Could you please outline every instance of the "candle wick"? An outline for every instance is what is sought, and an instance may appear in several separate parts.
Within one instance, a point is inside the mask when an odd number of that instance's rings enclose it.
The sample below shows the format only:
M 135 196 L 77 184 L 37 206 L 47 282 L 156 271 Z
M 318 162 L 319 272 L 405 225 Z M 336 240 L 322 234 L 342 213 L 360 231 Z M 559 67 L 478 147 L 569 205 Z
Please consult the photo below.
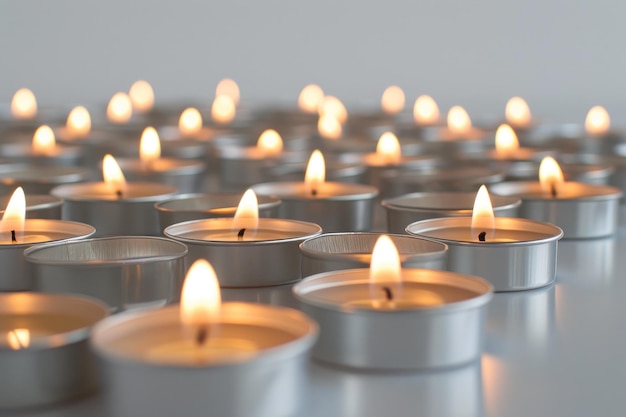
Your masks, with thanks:
M 558 197 L 557 196 L 557 192 L 556 185 L 553 181 L 553 183 L 551 183 L 551 196 L 554 198 Z
M 240 229 L 237 235 L 239 241 L 243 240 L 244 234 L 246 230 L 246 228 L 241 228 L 243 229 Z
M 317 193 L 318 195 L 317 189 L 312 189 L 311 191 L 311 195 L 313 196 L 317 196 Z
M 11 237 L 12 243 L 17 243 L 16 234 L 15 230 L 11 230 Z
M 197 331 L 195 340 L 198 346 L 200 346 L 204 345 L 207 339 L 209 334 L 209 330 L 208 326 L 199 326 Z
M 394 297 L 391 288 L 385 286 L 381 288 L 384 291 L 386 300 L 389 301 L 393 301 Z
M 122 190 L 118 189 L 117 191 L 116 189 L 116 195 L 118 199 L 121 199 L 123 196 Z
M 486 237 L 487 233 L 484 231 L 483 231 L 479 233 L 478 237 L 479 241 L 484 242 L 486 241 Z

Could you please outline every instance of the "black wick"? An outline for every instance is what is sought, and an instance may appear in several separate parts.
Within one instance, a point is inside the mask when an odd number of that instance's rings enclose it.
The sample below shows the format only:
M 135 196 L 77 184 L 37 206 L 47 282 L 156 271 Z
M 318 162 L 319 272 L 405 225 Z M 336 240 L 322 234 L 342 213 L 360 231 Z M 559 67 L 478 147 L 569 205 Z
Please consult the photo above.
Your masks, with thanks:
M 556 184 L 552 183 L 551 186 L 551 194 L 553 198 L 555 198 L 557 197 L 557 193 Z
M 118 189 L 116 192 L 116 195 L 118 199 L 120 199 L 124 196 L 123 195 L 122 191 Z
M 11 233 L 11 237 L 12 243 L 17 243 L 16 234 L 15 230 L 12 230 Z
M 311 195 L 314 196 L 316 196 L 318 192 L 317 193 L 317 189 L 312 189 L 311 191 Z
M 393 301 L 393 294 L 391 288 L 385 286 L 381 288 L 385 293 L 386 300 L 389 301 Z
M 202 327 L 199 327 L 196 336 L 196 342 L 198 346 L 203 346 L 208 337 L 208 327 L 204 326 L 200 326 Z
M 246 228 L 241 228 L 243 229 L 240 229 L 237 235 L 238 239 L 239 240 L 243 240 L 244 234 L 246 230 Z
M 488 234 L 484 231 L 482 232 L 480 232 L 478 236 L 479 241 L 484 242 L 486 241 L 486 234 Z

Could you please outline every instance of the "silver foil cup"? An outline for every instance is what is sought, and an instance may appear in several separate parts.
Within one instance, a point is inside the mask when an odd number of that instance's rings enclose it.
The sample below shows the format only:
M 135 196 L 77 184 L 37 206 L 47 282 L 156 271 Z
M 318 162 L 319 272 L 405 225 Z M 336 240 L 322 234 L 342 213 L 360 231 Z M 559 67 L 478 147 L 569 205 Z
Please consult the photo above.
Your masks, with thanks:
M 387 225 L 389 233 L 405 233 L 406 226 L 417 221 L 431 218 L 448 217 L 471 216 L 476 193 L 472 192 L 424 192 L 422 193 L 413 193 L 383 200 L 381 204 L 385 208 L 387 215 Z M 490 196 L 495 216 L 502 217 L 517 217 L 518 208 L 521 204 L 521 199 L 514 197 Z
M 0 340 L 0 409 L 9 409 L 42 406 L 65 401 L 91 393 L 97 388 L 95 363 L 87 343 L 91 326 L 108 315 L 108 308 L 100 302 L 83 297 L 68 295 L 53 295 L 28 292 L 0 294 L 0 316 L 4 317 L 0 327 L 4 331 L 12 331 L 11 315 L 18 315 L 22 318 L 14 321 L 19 324 L 19 328 L 28 328 L 28 314 L 42 317 L 59 315 L 65 322 L 60 326 L 68 327 L 61 332 L 56 331 L 49 335 L 31 336 L 29 345 L 15 351 L 3 336 Z M 66 326 L 73 316 L 77 326 Z
M 122 348 L 114 346 L 119 341 L 130 340 L 135 346 L 142 343 L 142 337 L 169 331 L 180 333 L 179 307 L 173 307 L 143 312 L 124 313 L 102 321 L 93 329 L 92 345 L 102 364 L 105 397 L 109 415 L 115 416 L 150 416 L 155 415 L 189 417 L 208 415 L 235 417 L 291 417 L 299 414 L 307 394 L 307 382 L 308 355 L 317 335 L 317 327 L 314 322 L 296 310 L 256 304 L 224 303 L 220 319 L 223 324 L 248 326 L 254 333 L 279 332 L 284 334 L 284 340 L 276 346 L 259 350 L 250 357 L 240 361 L 213 364 L 183 365 L 155 363 L 141 357 L 127 357 Z
M 311 238 L 300 244 L 300 248 L 302 255 L 302 278 L 319 273 L 345 269 L 368 268 L 370 264 L 372 251 L 380 234 L 376 233 L 330 233 Z M 447 246 L 438 242 L 405 235 L 390 235 L 400 255 L 403 268 L 444 269 L 446 264 Z
M 11 165 L 7 167 L 0 167 L 0 194 L 7 194 L 11 193 L 19 186 L 23 187 L 26 194 L 48 194 L 55 187 L 60 185 L 77 183 L 86 181 L 92 178 L 92 173 L 88 168 L 59 166 L 15 166 Z
M 286 237 L 274 237 L 263 240 L 231 241 L 211 240 L 211 234 L 230 230 L 232 226 L 232 218 L 216 218 L 184 222 L 167 227 L 164 231 L 165 236 L 186 244 L 190 251 L 185 261 L 188 269 L 196 259 L 206 259 L 212 264 L 222 287 L 263 287 L 287 284 L 300 279 L 300 257 L 299 244 L 307 239 L 321 234 L 322 230 L 317 224 L 290 220 L 276 219 L 259 219 L 259 229 L 263 231 L 284 233 Z M 207 235 L 201 239 L 191 236 L 198 232 L 203 232 Z M 238 232 L 233 231 L 233 237 Z
M 293 283 L 272 286 L 266 287 L 236 288 L 221 288 L 222 302 L 233 301 L 248 302 L 288 307 L 297 309 L 299 305 L 292 293 Z
M 553 198 L 544 194 L 538 182 L 507 182 L 489 186 L 489 191 L 496 195 L 517 196 L 523 200 L 519 210 L 519 217 L 556 224 L 563 230 L 565 239 L 596 238 L 612 235 L 617 230 L 620 201 L 622 194 L 621 190 L 613 187 L 578 183 L 564 183 L 569 186 L 576 187 L 581 191 L 576 196 Z
M 160 158 L 147 166 L 138 159 L 119 158 L 118 162 L 127 180 L 133 182 L 154 182 L 169 185 L 180 192 L 195 192 L 200 188 L 206 169 L 206 165 L 203 161 L 165 158 Z
M 25 222 L 24 234 L 27 236 L 32 235 L 43 235 L 47 237 L 36 243 L 20 243 L 19 237 L 17 243 L 12 243 L 8 241 L 0 245 L 0 263 L 2 266 L 2 274 L 0 274 L 0 292 L 5 291 L 23 291 L 33 289 L 34 283 L 33 271 L 29 267 L 23 256 L 25 250 L 34 246 L 38 246 L 52 242 L 67 242 L 86 238 L 95 234 L 95 229 L 91 226 L 86 224 L 52 219 L 27 219 Z
M 104 236 L 111 235 L 124 236 L 145 235 L 158 236 L 162 234 L 158 224 L 157 214 L 154 209 L 154 203 L 173 197 L 177 191 L 173 187 L 157 183 L 145 183 L 135 182 L 128 184 L 129 196 L 119 199 L 99 197 L 95 187 L 102 187 L 105 183 L 89 183 L 60 186 L 53 189 L 50 194 L 64 198 L 63 218 L 71 220 L 80 221 L 93 225 L 97 231 L 96 236 Z
M 531 220 L 499 217 L 495 219 L 496 234 L 501 231 L 519 233 L 532 235 L 523 240 L 485 242 L 460 240 L 439 237 L 439 232 L 451 229 L 470 229 L 471 217 L 455 217 L 423 220 L 410 224 L 406 230 L 409 234 L 437 240 L 447 244 L 449 249 L 447 270 L 483 277 L 493 285 L 495 291 L 516 291 L 536 288 L 548 285 L 554 281 L 556 274 L 557 245 L 564 232 L 558 227 L 548 223 L 543 223 Z
M 325 232 L 364 231 L 370 230 L 373 224 L 374 208 L 374 203 L 379 191 L 373 187 L 364 185 L 343 183 L 324 183 L 333 190 L 332 194 L 314 198 L 304 195 L 304 183 L 292 182 L 284 183 L 271 183 L 257 184 L 251 188 L 259 195 L 273 196 L 282 200 L 279 212 L 281 218 L 299 220 L 316 223 L 320 225 Z
M 313 350 L 313 357 L 321 361 L 346 367 L 379 370 L 421 370 L 451 367 L 469 363 L 480 357 L 482 350 L 485 306 L 492 296 L 492 286 L 483 279 L 450 272 L 416 269 L 403 269 L 403 283 L 421 286 L 427 291 L 440 294 L 459 291 L 467 296 L 459 300 L 438 305 L 392 310 L 377 310 L 369 308 L 347 307 L 343 304 L 350 301 L 350 285 L 367 285 L 369 281 L 369 269 L 352 269 L 322 273 L 306 278 L 294 286 L 294 294 L 301 304 L 301 309 L 315 319 L 320 325 L 320 336 Z M 321 290 L 342 292 L 342 287 L 347 287 L 343 294 L 333 295 L 331 301 L 315 294 Z
M 36 246 L 24 252 L 25 259 L 31 266 L 34 278 L 34 287 L 39 291 L 50 293 L 72 293 L 88 295 L 102 300 L 114 310 L 124 310 L 148 307 L 159 307 L 178 300 L 184 277 L 184 256 L 188 253 L 185 245 L 168 239 L 156 237 L 111 237 L 107 238 L 88 239 L 83 241 Z
M 233 217 L 235 213 L 242 196 L 242 193 L 225 193 L 221 194 L 184 194 L 178 195 L 170 199 L 156 203 L 155 208 L 157 211 L 159 221 L 160 229 L 163 230 L 167 227 L 174 224 L 192 220 L 221 217 Z M 278 209 L 281 202 L 278 198 L 264 196 L 259 196 L 258 201 L 259 217 L 263 218 L 270 217 L 276 217 L 278 214 Z
M 54 219 L 61 220 L 62 212 L 63 199 L 55 196 L 47 195 L 26 195 L 26 218 L 41 219 Z M 7 195 L 8 196 L 0 196 L 0 207 L 6 207 L 9 201 L 11 196 Z M 4 208 L 0 212 L 0 216 L 4 216 Z

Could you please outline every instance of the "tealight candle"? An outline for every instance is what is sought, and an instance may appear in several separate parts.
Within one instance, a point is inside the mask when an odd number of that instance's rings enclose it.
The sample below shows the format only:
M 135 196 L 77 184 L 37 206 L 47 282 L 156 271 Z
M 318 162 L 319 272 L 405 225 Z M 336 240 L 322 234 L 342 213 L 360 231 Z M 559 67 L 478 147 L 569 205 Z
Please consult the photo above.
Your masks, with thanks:
M 25 197 L 23 189 L 18 187 L 13 194 L 0 221 L 0 261 L 3 266 L 3 273 L 0 279 L 0 291 L 16 291 L 33 289 L 32 276 L 27 268 L 22 255 L 23 251 L 35 244 L 59 241 L 66 242 L 70 240 L 85 238 L 95 233 L 95 229 L 89 225 L 80 223 L 49 219 L 26 219 L 26 208 Z
M 113 311 L 154 307 L 160 307 L 178 300 L 184 275 L 184 256 L 188 253 L 185 245 L 165 238 L 144 236 L 118 237 L 87 239 L 69 243 L 38 245 L 24 251 L 24 259 L 30 265 L 36 290 L 49 293 L 77 293 L 97 298 L 107 303 Z
M 157 131 L 152 127 L 146 127 L 142 134 L 139 149 L 139 159 L 123 158 L 118 159 L 120 167 L 130 181 L 139 181 L 160 183 L 169 185 L 181 192 L 191 192 L 199 189 L 206 169 L 206 164 L 198 160 L 187 160 L 161 157 L 161 142 Z
M 0 408 L 36 407 L 64 401 L 91 393 L 97 388 L 96 367 L 87 343 L 91 326 L 108 315 L 108 308 L 98 301 L 79 296 L 42 294 L 29 292 L 0 294 L 0 367 L 4 370 L 0 374 Z
M 536 288 L 548 285 L 554 281 L 556 272 L 557 242 L 563 235 L 563 231 L 554 225 L 530 220 L 504 217 L 495 217 L 487 189 L 482 185 L 476 197 L 472 217 L 460 217 L 438 218 L 419 221 L 411 224 L 406 229 L 407 233 L 421 237 L 433 239 L 447 244 L 449 248 L 448 270 L 480 276 L 491 282 L 496 291 L 512 291 Z
M 281 199 L 280 217 L 313 222 L 321 225 L 326 232 L 346 231 L 362 231 L 369 230 L 372 224 L 373 216 L 373 203 L 378 194 L 378 190 L 372 186 L 325 181 L 325 165 L 323 155 L 317 150 L 312 154 L 308 164 L 304 182 L 282 182 L 258 184 L 252 187 L 259 195 L 275 196 Z
M 130 87 L 128 94 L 131 104 L 133 110 L 141 114 L 149 113 L 154 108 L 154 91 L 151 85 L 146 80 L 137 80 Z
M 176 193 L 176 189 L 172 186 L 148 182 L 126 182 L 123 174 L 119 166 L 111 155 L 106 155 L 103 161 L 103 172 L 104 182 L 96 182 L 59 186 L 52 189 L 51 194 L 64 199 L 63 218 L 86 222 L 95 226 L 99 235 L 159 235 L 158 221 L 153 206 L 156 202 L 170 198 Z
M 430 95 L 421 95 L 415 101 L 413 109 L 413 115 L 415 123 L 419 126 L 433 126 L 438 124 L 440 120 L 440 113 L 439 108 L 435 100 Z
M 118 92 L 113 95 L 108 103 L 106 111 L 107 119 L 110 123 L 121 125 L 128 123 L 132 116 L 132 103 L 129 96 L 123 92 Z
M 62 209 L 63 199 L 49 195 L 29 195 L 31 194 L 25 196 L 25 212 L 26 218 L 41 219 L 55 219 L 60 220 L 62 215 Z M 4 196 L 0 196 L 0 207 L 6 207 L 10 200 L 10 196 L 6 195 Z M 4 215 L 5 210 L 0 210 L 0 215 Z
M 198 416 L 209 410 L 216 415 L 235 417 L 269 417 L 298 415 L 306 392 L 305 386 L 307 355 L 317 335 L 317 325 L 299 311 L 286 308 L 246 303 L 221 303 L 216 274 L 208 262 L 199 259 L 190 269 L 184 284 L 180 305 L 161 309 L 119 314 L 98 324 L 93 331 L 92 346 L 102 361 L 107 405 L 112 415 L 175 415 L 185 417 Z
M 286 284 L 300 279 L 300 254 L 298 245 L 306 239 L 320 234 L 322 230 L 317 224 L 290 220 L 258 218 L 258 202 L 253 191 L 249 190 L 244 193 L 234 218 L 217 218 L 184 222 L 167 227 L 164 231 L 164 235 L 186 244 L 190 250 L 186 261 L 188 265 L 200 258 L 208 259 L 217 270 L 222 287 L 259 287 Z
M 509 125 L 516 129 L 525 130 L 533 126 L 533 122 L 532 114 L 526 101 L 522 98 L 518 96 L 514 96 L 507 101 L 505 108 L 505 119 Z
M 19 142 L 0 145 L 0 156 L 8 158 L 15 162 L 28 163 L 39 166 L 46 165 L 76 165 L 82 154 L 80 148 L 76 147 L 63 146 L 56 144 L 54 131 L 48 125 L 42 125 L 37 128 L 32 138 L 32 144 L 27 144 Z
M 352 269 L 322 273 L 307 278 L 294 286 L 294 293 L 304 310 L 320 323 L 320 337 L 313 350 L 313 356 L 319 360 L 348 367 L 391 370 L 428 369 L 461 365 L 475 360 L 481 355 L 484 306 L 492 296 L 492 286 L 482 279 L 450 272 L 419 269 L 401 269 L 399 256 L 391 240 L 384 236 L 378 240 L 373 251 L 370 269 Z
M 19 120 L 25 120 L 34 119 L 37 115 L 37 102 L 34 94 L 29 88 L 20 88 L 13 96 L 11 102 L 11 113 L 14 119 Z
M 431 151 L 446 157 L 450 157 L 456 154 L 462 154 L 481 151 L 485 147 L 485 143 L 481 140 L 484 135 L 483 130 L 472 126 L 471 118 L 463 107 L 459 106 L 453 106 L 449 111 L 447 117 L 447 127 L 440 128 L 436 137 L 425 137 L 428 145 Z
M 563 229 L 565 238 L 593 238 L 607 236 L 613 234 L 617 227 L 619 201 L 622 195 L 621 190 L 613 187 L 571 182 L 565 182 L 558 163 L 550 157 L 545 157 L 540 165 L 540 182 L 506 182 L 489 186 L 493 193 L 501 195 L 515 196 L 521 199 L 520 216 L 525 218 L 552 223 L 557 225 Z
M 0 165 L 0 193 L 8 193 L 13 191 L 15 187 L 20 186 L 29 194 L 46 194 L 50 192 L 52 188 L 64 184 L 69 184 L 83 182 L 93 177 L 90 169 L 78 167 L 60 166 L 39 166 L 19 164 L 10 164 L 8 165 Z
M 623 141 L 623 133 L 611 129 L 611 125 L 610 116 L 607 110 L 601 106 L 594 106 L 588 112 L 586 116 L 584 125 L 586 135 L 581 140 L 581 152 L 588 153 L 610 155 L 614 154 L 615 146 Z
M 495 135 L 495 149 L 487 151 L 486 154 L 479 153 L 478 155 L 468 155 L 471 157 L 477 158 L 484 157 L 493 160 L 513 163 L 517 161 L 528 161 L 537 160 L 553 152 L 549 150 L 524 147 L 520 147 L 519 141 L 517 135 L 511 126 L 507 124 L 501 124 L 497 129 Z

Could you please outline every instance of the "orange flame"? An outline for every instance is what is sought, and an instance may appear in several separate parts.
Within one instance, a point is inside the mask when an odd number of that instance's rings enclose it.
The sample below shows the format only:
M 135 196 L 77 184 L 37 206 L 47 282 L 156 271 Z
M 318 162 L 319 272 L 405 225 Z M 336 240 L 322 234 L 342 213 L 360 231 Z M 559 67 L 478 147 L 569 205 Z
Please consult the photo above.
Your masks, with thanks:
M 14 95 L 11 102 L 11 113 L 14 118 L 22 120 L 31 119 L 35 117 L 37 113 L 37 102 L 34 93 L 30 89 L 24 88 L 20 88 Z
M 382 96 L 381 101 L 381 106 L 384 113 L 392 115 L 400 112 L 404 109 L 405 103 L 406 98 L 403 90 L 398 86 L 394 85 L 385 89 Z
M 317 85 L 313 84 L 309 84 L 302 89 L 299 95 L 298 100 L 298 106 L 301 111 L 308 113 L 316 113 L 321 103 L 324 98 L 324 93 L 322 89 Z
M 477 193 L 473 208 L 471 224 L 471 229 L 472 237 L 476 237 L 481 241 L 487 241 L 493 237 L 495 230 L 495 218 L 491 201 L 490 196 L 485 185 L 482 185 Z

